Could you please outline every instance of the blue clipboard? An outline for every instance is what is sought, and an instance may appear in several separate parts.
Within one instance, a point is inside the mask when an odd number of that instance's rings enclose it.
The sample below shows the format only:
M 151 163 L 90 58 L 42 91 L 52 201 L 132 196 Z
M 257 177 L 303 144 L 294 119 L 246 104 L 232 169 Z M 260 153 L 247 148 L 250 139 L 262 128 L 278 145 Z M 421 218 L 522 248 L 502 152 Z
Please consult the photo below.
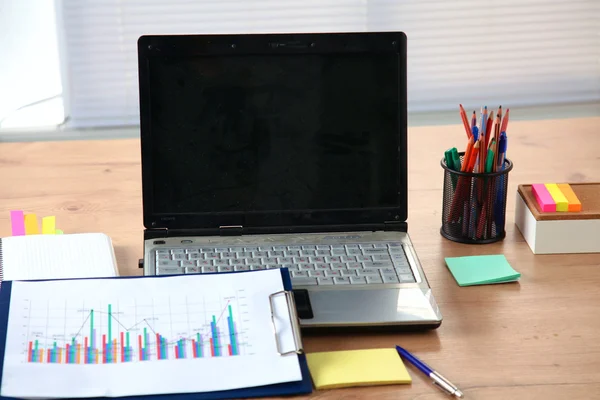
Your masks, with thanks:
M 305 354 L 301 350 L 297 355 L 303 380 L 292 382 L 275 384 L 257 387 L 209 392 L 193 393 L 184 393 L 114 397 L 114 399 L 133 400 L 162 400 L 166 398 L 176 400 L 201 400 L 234 399 L 281 396 L 308 394 L 312 392 L 312 383 Z M 0 287 L 0 386 L 2 381 L 4 362 L 5 348 L 12 287 L 12 281 L 2 281 Z M 291 280 L 287 268 L 281 268 L 281 272 L 284 290 L 293 301 Z M 165 278 L 169 276 L 129 276 L 131 277 L 97 278 L 78 278 L 72 280 L 95 279 L 160 279 Z M 84 397 L 80 400 L 95 400 L 108 399 L 112 397 Z M 0 396 L 0 400 L 22 400 L 18 398 Z M 248 273 L 240 271 L 230 273 Z

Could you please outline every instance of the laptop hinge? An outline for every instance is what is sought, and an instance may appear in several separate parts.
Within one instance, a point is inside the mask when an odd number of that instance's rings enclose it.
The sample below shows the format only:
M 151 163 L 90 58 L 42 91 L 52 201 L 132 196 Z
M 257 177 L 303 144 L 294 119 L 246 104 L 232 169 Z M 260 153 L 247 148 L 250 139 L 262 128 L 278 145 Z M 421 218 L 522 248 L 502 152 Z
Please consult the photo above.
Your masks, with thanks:
M 219 235 L 222 236 L 241 236 L 243 233 L 243 226 L 239 225 L 234 225 L 230 226 L 219 226 Z
M 403 232 L 407 232 L 408 230 L 407 222 L 403 221 L 402 222 L 398 221 L 387 221 L 385 222 L 384 223 L 384 231 L 392 231 Z

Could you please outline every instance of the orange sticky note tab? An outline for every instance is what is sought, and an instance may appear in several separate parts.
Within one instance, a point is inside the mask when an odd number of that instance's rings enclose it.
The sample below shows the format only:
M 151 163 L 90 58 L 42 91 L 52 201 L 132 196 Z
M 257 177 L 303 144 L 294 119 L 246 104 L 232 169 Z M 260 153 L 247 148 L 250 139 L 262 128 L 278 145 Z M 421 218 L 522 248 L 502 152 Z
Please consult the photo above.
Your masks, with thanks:
M 568 212 L 577 211 L 581 211 L 582 206 L 580 201 L 569 184 L 556 184 L 566 198 L 568 202 Z
M 55 216 L 47 216 L 42 218 L 42 234 L 56 234 L 55 221 L 56 220 Z
M 39 234 L 39 226 L 38 228 L 37 218 L 36 214 L 26 214 L 24 217 L 25 228 L 26 234 L 27 235 Z
M 56 229 L 56 234 L 63 234 L 64 232 L 62 230 L 58 229 Z

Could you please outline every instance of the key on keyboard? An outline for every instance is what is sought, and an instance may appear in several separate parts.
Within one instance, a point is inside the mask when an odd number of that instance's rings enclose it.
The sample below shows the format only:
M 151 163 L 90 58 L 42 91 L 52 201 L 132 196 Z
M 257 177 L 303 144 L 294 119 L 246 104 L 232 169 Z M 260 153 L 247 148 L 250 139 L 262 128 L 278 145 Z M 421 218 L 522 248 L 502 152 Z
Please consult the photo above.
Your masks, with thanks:
M 362 285 L 392 283 L 416 283 L 413 273 L 400 242 L 378 242 L 340 245 L 288 245 L 233 247 L 218 244 L 214 247 L 180 248 L 155 250 L 156 275 L 198 274 L 270 269 L 284 266 L 289 269 L 293 286 L 336 285 Z

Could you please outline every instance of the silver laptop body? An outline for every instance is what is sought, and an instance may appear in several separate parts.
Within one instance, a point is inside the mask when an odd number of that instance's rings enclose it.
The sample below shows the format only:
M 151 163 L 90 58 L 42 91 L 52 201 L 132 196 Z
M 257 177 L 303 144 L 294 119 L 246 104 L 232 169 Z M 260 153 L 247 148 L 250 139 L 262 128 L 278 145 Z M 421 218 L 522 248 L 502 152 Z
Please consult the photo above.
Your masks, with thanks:
M 406 37 L 402 32 L 357 33 L 147 36 L 138 41 L 144 222 L 143 275 L 226 273 L 286 267 L 290 274 L 302 328 L 354 328 L 430 329 L 441 325 L 441 315 L 408 232 L 407 216 Z

